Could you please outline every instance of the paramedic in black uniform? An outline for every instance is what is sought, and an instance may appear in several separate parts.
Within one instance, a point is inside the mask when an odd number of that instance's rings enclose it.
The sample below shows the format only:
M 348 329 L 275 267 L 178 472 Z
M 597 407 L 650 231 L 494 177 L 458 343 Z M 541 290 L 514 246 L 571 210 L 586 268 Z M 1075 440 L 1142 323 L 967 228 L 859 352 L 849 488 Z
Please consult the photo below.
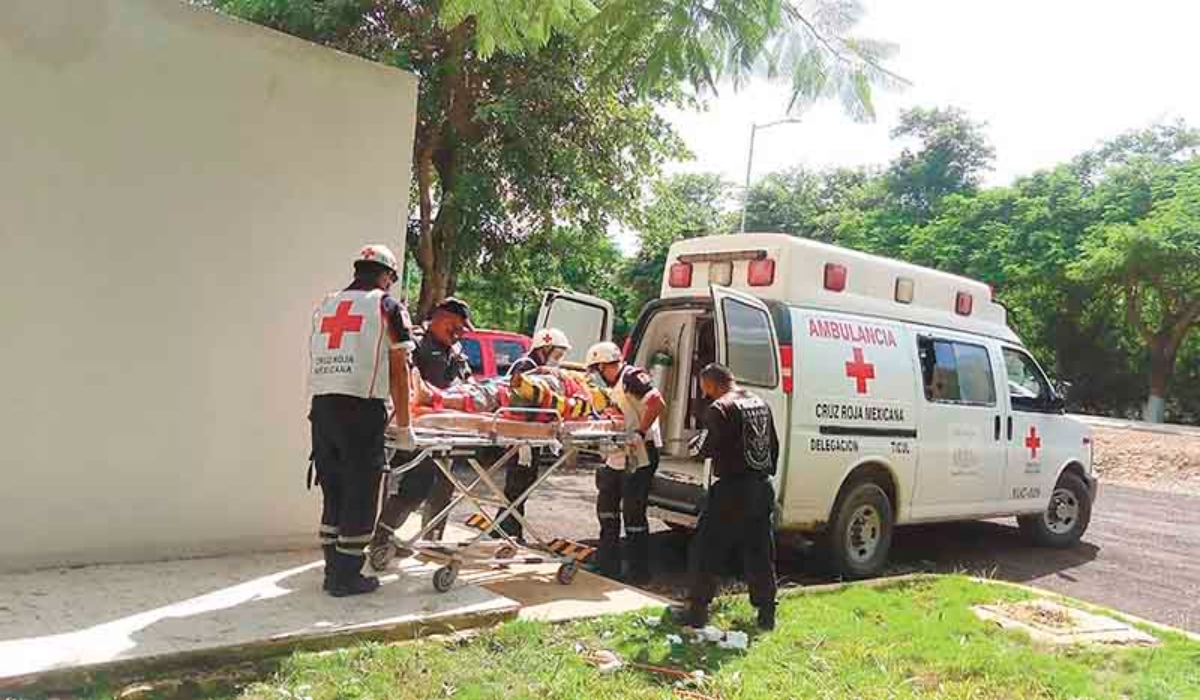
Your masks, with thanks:
M 380 586 L 377 578 L 362 575 L 363 552 L 371 536 L 378 504 L 381 471 L 385 463 L 384 441 L 389 397 L 393 405 L 408 406 L 408 385 L 396 369 L 406 363 L 412 346 L 407 312 L 387 292 L 399 276 L 396 256 L 384 245 L 365 246 L 354 263 L 354 279 L 346 289 L 328 296 L 315 313 L 310 346 L 313 362 L 310 370 L 312 453 L 312 466 L 323 495 L 320 537 L 325 560 L 324 590 L 336 597 L 370 593 Z M 381 356 L 379 349 L 385 342 L 388 348 Z
M 762 399 L 739 387 L 728 367 L 713 363 L 703 369 L 700 376 L 702 391 L 712 402 L 704 416 L 704 431 L 698 441 L 699 456 L 711 458 L 716 482 L 711 486 L 706 509 L 701 518 L 698 535 L 699 562 L 688 598 L 688 606 L 676 617 L 685 625 L 701 627 L 708 623 L 708 607 L 716 593 L 720 568 L 732 552 L 740 549 L 744 563 L 744 572 L 751 602 L 758 612 L 757 625 L 768 631 L 775 626 L 776 588 L 772 515 L 775 499 L 770 477 L 775 474 L 779 453 L 779 444 L 770 408 Z
M 529 352 L 511 365 L 507 374 L 509 378 L 525 373 L 534 372 L 543 367 L 557 367 L 572 347 L 565 333 L 555 328 L 545 328 L 534 334 Z M 537 479 L 542 450 L 533 448 L 530 452 L 523 449 L 521 454 L 505 466 L 504 498 L 511 502 L 519 498 Z M 523 538 L 522 524 L 516 518 L 510 517 L 500 523 L 500 527 L 511 537 L 519 541 Z M 526 504 L 522 502 L 514 509 L 524 517 Z M 500 509 L 496 512 L 498 517 L 505 509 Z
M 424 334 L 414 352 L 413 361 L 423 380 L 440 389 L 446 389 L 456 382 L 469 380 L 471 376 L 469 363 L 458 342 L 464 332 L 472 330 L 469 305 L 451 296 L 438 304 L 433 311 Z M 450 502 L 452 486 L 431 458 L 403 475 L 398 492 L 385 500 L 371 543 L 371 564 L 377 570 L 383 570 L 397 552 L 393 545 L 393 534 L 418 507 L 425 503 L 424 513 L 427 519 L 436 515 Z M 398 452 L 393 458 L 392 465 L 401 465 L 414 458 L 416 453 Z M 440 527 L 430 535 L 435 539 L 440 536 Z M 407 557 L 409 552 L 399 552 Z

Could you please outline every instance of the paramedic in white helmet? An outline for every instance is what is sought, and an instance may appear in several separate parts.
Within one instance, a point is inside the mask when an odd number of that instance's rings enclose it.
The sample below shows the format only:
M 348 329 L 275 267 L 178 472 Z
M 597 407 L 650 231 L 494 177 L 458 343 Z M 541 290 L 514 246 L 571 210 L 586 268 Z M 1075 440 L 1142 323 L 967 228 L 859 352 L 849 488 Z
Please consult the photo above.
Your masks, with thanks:
M 385 463 L 384 438 L 391 407 L 407 412 L 409 387 L 399 368 L 406 367 L 412 346 L 409 317 L 404 307 L 387 293 L 399 277 L 398 260 L 391 250 L 382 244 L 363 247 L 354 263 L 354 279 L 345 289 L 328 295 L 315 312 L 310 342 L 311 362 L 310 376 L 312 445 L 312 466 L 324 496 L 319 536 L 325 556 L 325 590 L 335 598 L 372 592 L 379 587 L 378 579 L 361 575 L 365 551 L 374 527 L 382 473 Z
M 597 380 L 607 387 L 623 414 L 630 439 L 626 451 L 609 454 L 605 466 L 597 471 L 597 511 L 600 527 L 600 541 L 597 553 L 597 561 L 601 574 L 618 579 L 621 573 L 620 537 L 623 517 L 629 557 L 628 582 L 638 584 L 649 582 L 649 537 L 647 511 L 649 490 L 659 463 L 659 453 L 662 443 L 658 420 L 664 408 L 664 399 L 645 370 L 625 363 L 621 350 L 614 343 L 604 342 L 591 347 L 587 353 L 586 364 Z
M 508 378 L 530 372 L 534 372 L 543 367 L 557 367 L 572 347 L 566 334 L 557 328 L 544 328 L 534 334 L 529 352 L 511 365 L 507 374 Z M 522 448 L 517 459 L 506 467 L 504 494 L 509 501 L 515 501 L 536 481 L 542 449 Z M 501 522 L 501 528 L 511 537 L 520 540 L 523 536 L 521 522 L 511 517 Z M 523 517 L 526 513 L 524 501 L 516 509 Z M 497 516 L 504 510 L 499 508 Z

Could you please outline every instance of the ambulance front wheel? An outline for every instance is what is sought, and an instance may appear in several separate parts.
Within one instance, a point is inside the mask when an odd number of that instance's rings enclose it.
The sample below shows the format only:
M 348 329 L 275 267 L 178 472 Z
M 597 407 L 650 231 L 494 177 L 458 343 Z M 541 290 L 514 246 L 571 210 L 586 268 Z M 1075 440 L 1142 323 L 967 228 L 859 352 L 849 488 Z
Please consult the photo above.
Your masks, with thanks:
M 894 510 L 888 495 L 879 484 L 869 480 L 860 480 L 846 485 L 837 500 L 831 527 L 827 534 L 828 553 L 835 573 L 848 580 L 867 578 L 880 574 L 886 565 L 894 529 Z
M 1062 475 L 1055 487 L 1046 510 L 1036 515 L 1018 516 L 1020 530 L 1038 546 L 1061 548 L 1072 547 L 1080 541 L 1090 522 L 1092 499 L 1086 483 L 1076 474 L 1068 472 Z

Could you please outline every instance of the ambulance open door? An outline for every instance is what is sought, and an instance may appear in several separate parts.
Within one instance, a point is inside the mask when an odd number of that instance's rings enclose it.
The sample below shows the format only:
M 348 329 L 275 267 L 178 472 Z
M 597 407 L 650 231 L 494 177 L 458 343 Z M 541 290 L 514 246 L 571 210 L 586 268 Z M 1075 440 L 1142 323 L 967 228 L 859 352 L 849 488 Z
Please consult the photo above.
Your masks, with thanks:
M 566 357 L 567 362 L 581 364 L 585 361 L 587 351 L 594 343 L 611 340 L 614 321 L 614 308 L 610 302 L 590 295 L 555 289 L 551 289 L 544 292 L 534 332 L 547 327 L 557 328 L 566 334 L 572 346 Z
M 731 369 L 738 383 L 760 397 L 771 406 L 776 430 L 781 442 L 781 452 L 776 479 L 777 493 L 782 493 L 781 477 L 786 472 L 787 430 L 788 413 L 787 396 L 784 390 L 778 338 L 770 310 L 764 302 L 755 296 L 713 284 L 711 288 L 715 321 L 717 361 Z

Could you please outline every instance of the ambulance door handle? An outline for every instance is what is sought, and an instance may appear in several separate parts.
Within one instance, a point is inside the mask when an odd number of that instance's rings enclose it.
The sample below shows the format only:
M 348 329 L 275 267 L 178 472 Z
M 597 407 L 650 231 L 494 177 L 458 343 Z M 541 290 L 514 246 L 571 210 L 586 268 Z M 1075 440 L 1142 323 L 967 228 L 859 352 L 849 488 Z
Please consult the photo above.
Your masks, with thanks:
M 1007 420 L 1007 437 L 1008 441 L 1011 441 L 1013 437 L 1013 419 L 1010 415 Z
M 994 421 L 994 440 L 999 441 L 1001 437 L 1001 417 L 997 414 Z

